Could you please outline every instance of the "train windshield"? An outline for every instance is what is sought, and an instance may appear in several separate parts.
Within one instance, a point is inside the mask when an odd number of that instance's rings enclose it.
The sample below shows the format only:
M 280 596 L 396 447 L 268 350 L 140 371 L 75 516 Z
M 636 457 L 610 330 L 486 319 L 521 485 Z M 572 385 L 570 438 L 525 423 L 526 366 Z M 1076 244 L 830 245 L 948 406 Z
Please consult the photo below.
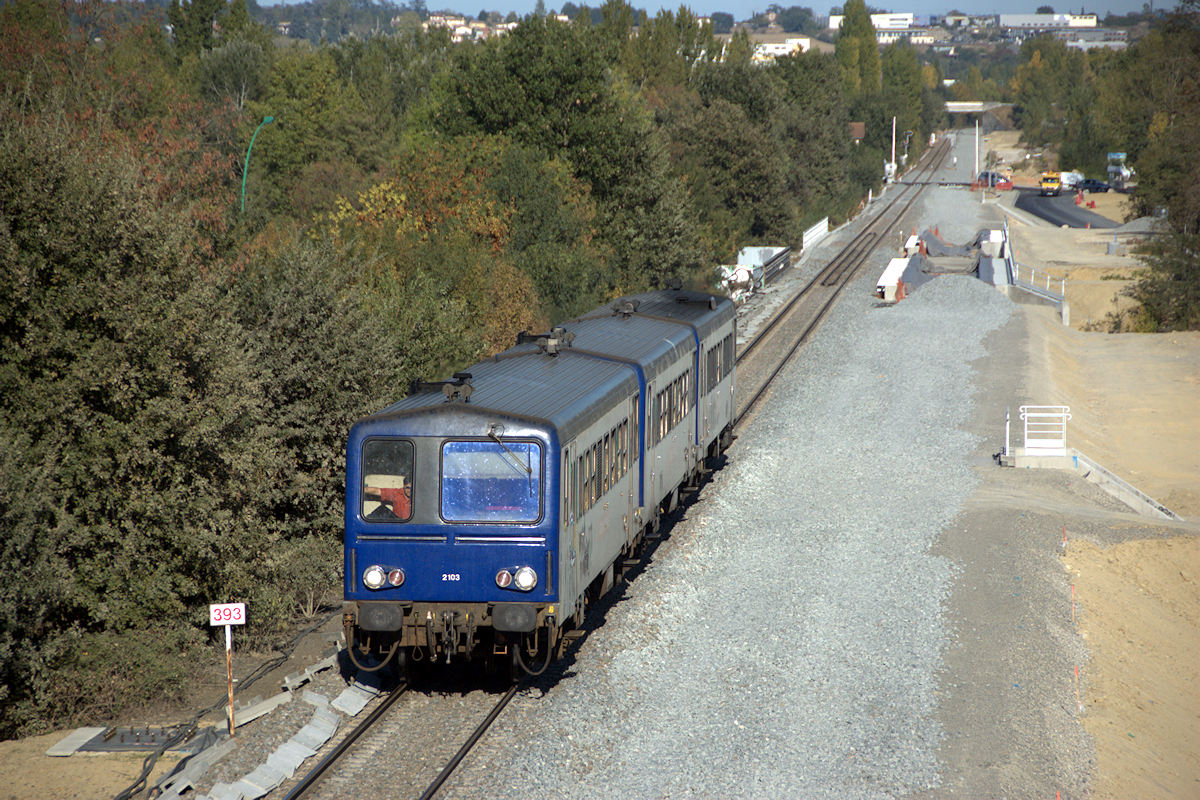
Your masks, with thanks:
M 502 441 L 445 441 L 442 451 L 441 515 L 447 522 L 466 522 L 534 523 L 540 518 L 542 484 L 541 447 L 537 442 L 506 440 Z
M 411 516 L 413 445 L 410 441 L 394 439 L 368 439 L 363 446 L 361 512 L 363 519 L 372 522 L 406 522 Z

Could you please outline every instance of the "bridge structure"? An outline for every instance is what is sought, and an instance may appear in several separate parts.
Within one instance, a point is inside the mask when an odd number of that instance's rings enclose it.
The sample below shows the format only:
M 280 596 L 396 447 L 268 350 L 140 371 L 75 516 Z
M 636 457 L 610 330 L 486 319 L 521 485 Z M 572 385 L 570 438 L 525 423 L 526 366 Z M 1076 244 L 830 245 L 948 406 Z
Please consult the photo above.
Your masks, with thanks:
M 1014 105 L 1011 103 L 1006 103 L 995 101 L 946 101 L 945 106 L 948 113 L 959 113 L 963 114 L 974 113 L 982 113 L 1004 107 Z

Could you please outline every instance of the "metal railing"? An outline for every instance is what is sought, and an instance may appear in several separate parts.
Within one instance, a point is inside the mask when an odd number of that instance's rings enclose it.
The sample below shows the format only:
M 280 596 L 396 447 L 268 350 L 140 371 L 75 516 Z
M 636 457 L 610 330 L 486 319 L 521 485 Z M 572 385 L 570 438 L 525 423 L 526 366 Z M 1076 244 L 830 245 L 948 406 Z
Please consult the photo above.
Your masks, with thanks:
M 1014 259 L 1012 266 L 1012 281 L 1014 285 L 1018 285 L 1061 302 L 1065 297 L 1065 279 L 1053 276 L 1041 270 L 1017 263 Z
M 1027 455 L 1066 455 L 1066 423 L 1071 417 L 1069 406 L 1019 406 L 1020 417 L 1024 424 L 1024 447 Z
M 1004 258 L 1008 274 L 1009 283 L 1061 303 L 1065 298 L 1065 278 L 1054 277 L 1045 271 L 1018 263 L 1014 256 L 1007 218 L 1003 222 L 1004 238 Z

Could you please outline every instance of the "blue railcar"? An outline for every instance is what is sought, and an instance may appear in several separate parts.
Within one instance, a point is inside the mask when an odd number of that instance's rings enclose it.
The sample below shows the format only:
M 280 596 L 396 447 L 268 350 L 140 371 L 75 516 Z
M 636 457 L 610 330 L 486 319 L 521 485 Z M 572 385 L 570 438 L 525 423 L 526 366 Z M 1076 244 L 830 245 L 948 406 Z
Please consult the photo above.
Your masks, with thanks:
M 664 291 L 625 298 L 537 337 L 523 336 L 516 346 L 441 383 L 418 385 L 410 396 L 353 425 L 347 445 L 345 529 L 345 622 L 354 658 L 369 656 L 374 663 L 484 656 L 515 670 L 549 659 L 565 645 L 564 633 L 581 624 L 587 598 L 605 592 L 676 500 L 682 487 L 697 484 L 706 457 L 716 456 L 732 440 L 735 314 L 729 300 L 692 292 Z

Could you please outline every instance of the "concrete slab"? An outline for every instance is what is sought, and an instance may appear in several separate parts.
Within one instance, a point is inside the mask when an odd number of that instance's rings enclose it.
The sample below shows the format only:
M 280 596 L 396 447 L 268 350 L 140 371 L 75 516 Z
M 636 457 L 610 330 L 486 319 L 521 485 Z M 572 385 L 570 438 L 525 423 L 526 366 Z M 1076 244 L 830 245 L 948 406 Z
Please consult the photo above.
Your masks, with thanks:
M 75 730 L 46 751 L 46 756 L 59 757 L 69 756 L 76 752 L 85 744 L 105 731 L 105 727 L 84 727 Z
M 292 701 L 292 692 L 284 691 L 270 698 L 255 703 L 243 709 L 235 709 L 235 727 L 239 727 L 269 713 L 277 707 Z
M 287 776 L 284 772 L 272 766 L 269 761 L 261 765 L 240 780 L 254 787 L 258 793 L 247 797 L 261 797 L 280 785 Z
M 346 688 L 341 694 L 331 702 L 330 706 L 350 716 L 356 716 L 375 695 L 374 693 L 367 691 L 355 684 Z

